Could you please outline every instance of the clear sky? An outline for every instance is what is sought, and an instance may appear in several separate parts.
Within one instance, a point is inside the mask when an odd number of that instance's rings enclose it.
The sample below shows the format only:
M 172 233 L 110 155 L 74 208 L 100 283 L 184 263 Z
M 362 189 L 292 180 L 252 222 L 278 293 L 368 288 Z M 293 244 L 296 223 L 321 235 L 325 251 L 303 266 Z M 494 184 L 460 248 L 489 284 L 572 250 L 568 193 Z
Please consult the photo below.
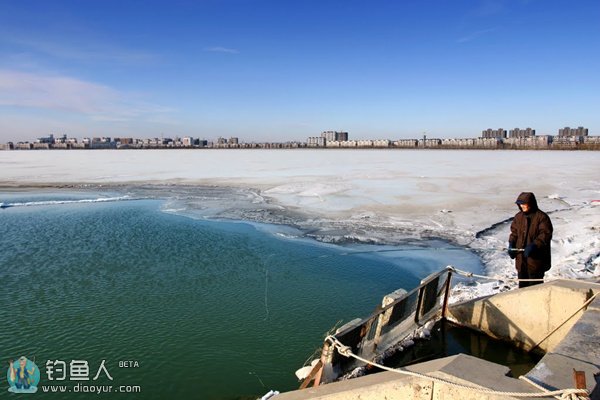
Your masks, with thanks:
M 426 132 L 429 137 L 477 137 L 484 128 L 533 128 L 540 134 L 556 134 L 559 127 L 584 125 L 593 136 L 600 134 L 600 2 L 596 0 L 439 0 L 364 0 L 289 0 L 208 0 L 204 1 L 96 0 L 0 0 L 0 142 L 37 139 L 50 133 L 74 136 L 149 137 L 190 136 L 210 139 L 235 136 L 244 141 L 304 140 L 325 130 L 347 130 L 351 138 L 416 138 Z

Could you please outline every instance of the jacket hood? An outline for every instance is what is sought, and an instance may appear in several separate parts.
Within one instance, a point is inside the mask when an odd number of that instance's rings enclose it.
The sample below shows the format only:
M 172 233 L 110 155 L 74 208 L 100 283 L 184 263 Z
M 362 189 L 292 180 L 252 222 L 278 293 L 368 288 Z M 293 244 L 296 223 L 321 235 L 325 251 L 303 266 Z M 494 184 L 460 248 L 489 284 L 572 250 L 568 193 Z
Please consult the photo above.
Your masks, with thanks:
M 535 196 L 534 193 L 530 192 L 522 192 L 518 197 L 515 203 L 520 206 L 520 204 L 528 204 L 530 208 L 530 212 L 536 211 L 538 208 L 537 201 Z

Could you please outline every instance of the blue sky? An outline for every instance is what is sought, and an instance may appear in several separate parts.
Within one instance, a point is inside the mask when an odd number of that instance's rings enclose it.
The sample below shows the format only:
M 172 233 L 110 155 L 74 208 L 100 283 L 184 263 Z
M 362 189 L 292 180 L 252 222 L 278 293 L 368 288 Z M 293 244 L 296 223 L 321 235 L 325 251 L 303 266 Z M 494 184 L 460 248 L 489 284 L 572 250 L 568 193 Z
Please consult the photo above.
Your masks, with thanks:
M 584 125 L 593 136 L 600 133 L 600 1 L 567 1 L 537 0 L 353 1 L 284 1 L 218 0 L 196 1 L 88 1 L 0 0 L 0 142 L 34 139 L 52 133 L 73 136 L 188 136 L 208 138 L 236 136 L 243 140 L 304 140 L 325 130 L 347 130 L 352 138 L 415 138 L 426 132 L 429 137 L 476 137 L 485 128 L 534 127 L 539 134 L 556 134 L 559 127 Z

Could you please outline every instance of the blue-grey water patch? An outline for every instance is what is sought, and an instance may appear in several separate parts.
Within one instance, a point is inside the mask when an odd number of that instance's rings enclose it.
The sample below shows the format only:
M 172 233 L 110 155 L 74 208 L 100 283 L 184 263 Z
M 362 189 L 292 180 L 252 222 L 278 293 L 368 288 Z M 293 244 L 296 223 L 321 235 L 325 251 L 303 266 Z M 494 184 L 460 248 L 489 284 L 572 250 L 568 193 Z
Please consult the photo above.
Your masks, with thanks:
M 140 386 L 143 398 L 192 398 L 215 399 L 253 398 L 271 389 L 290 390 L 298 386 L 294 373 L 321 343 L 326 332 L 337 322 L 368 315 L 384 295 L 401 287 L 411 288 L 431 272 L 452 263 L 473 271 L 482 270 L 477 256 L 438 240 L 421 244 L 442 250 L 428 250 L 387 246 L 323 244 L 306 238 L 291 228 L 275 228 L 246 223 L 196 219 L 161 211 L 164 201 L 148 199 L 120 199 L 119 193 L 4 193 L 3 203 L 34 203 L 0 210 L 0 279 L 3 289 L 0 299 L 0 313 L 3 323 L 0 332 L 0 358 L 5 361 L 24 355 L 36 361 L 42 371 L 41 385 L 57 384 L 48 380 L 46 361 L 88 361 L 90 371 L 89 384 Z M 104 375 L 92 380 L 103 360 L 113 380 Z M 88 398 L 90 394 L 71 392 L 68 398 Z M 121 368 L 124 361 L 136 361 L 139 367 Z M 111 201 L 82 201 L 114 197 Z M 71 388 L 76 382 L 65 380 L 64 384 Z M 9 395 L 0 389 L 0 397 Z

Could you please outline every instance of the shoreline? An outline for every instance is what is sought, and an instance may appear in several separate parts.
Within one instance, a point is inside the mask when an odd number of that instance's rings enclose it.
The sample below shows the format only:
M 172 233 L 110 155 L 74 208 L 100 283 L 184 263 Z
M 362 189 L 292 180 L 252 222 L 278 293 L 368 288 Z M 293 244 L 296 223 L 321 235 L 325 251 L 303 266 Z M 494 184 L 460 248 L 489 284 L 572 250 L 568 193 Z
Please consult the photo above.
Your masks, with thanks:
M 427 139 L 427 143 L 423 143 L 423 139 L 400 139 L 396 140 L 382 139 L 385 144 L 375 144 L 381 140 L 368 139 L 348 142 L 333 141 L 323 145 L 308 145 L 302 142 L 256 142 L 231 145 L 202 146 L 196 145 L 137 145 L 110 143 L 97 144 L 98 147 L 91 147 L 82 143 L 53 145 L 45 143 L 18 142 L 15 146 L 14 142 L 0 143 L 0 151 L 18 151 L 22 152 L 33 151 L 66 151 L 149 150 L 198 150 L 202 151 L 223 150 L 334 150 L 460 150 L 514 150 L 521 151 L 525 150 L 540 151 L 600 151 L 600 136 L 587 136 L 563 137 L 552 135 L 541 135 L 521 138 L 437 138 Z M 370 142 L 371 144 L 357 144 L 358 141 Z

